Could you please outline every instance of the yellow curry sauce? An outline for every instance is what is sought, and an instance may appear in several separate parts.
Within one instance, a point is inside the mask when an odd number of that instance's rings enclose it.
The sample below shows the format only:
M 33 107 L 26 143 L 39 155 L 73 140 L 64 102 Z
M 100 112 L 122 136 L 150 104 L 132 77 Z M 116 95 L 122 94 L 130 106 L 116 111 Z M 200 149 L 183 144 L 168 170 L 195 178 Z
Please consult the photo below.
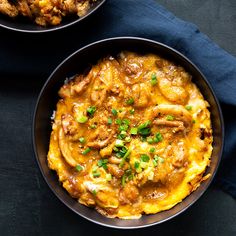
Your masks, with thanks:
M 130 52 L 122 52 L 115 58 L 110 56 L 100 60 L 86 75 L 78 75 L 64 85 L 59 92 L 60 99 L 57 105 L 50 141 L 48 160 L 49 167 L 57 172 L 60 181 L 72 197 L 77 199 L 80 203 L 90 207 L 95 207 L 100 213 L 109 217 L 117 217 L 125 219 L 139 218 L 143 214 L 152 214 L 169 209 L 181 201 L 199 186 L 201 182 L 209 176 L 202 176 L 210 162 L 213 141 L 210 114 L 207 108 L 209 104 L 204 99 L 198 88 L 191 81 L 191 76 L 181 67 L 153 54 L 141 55 Z

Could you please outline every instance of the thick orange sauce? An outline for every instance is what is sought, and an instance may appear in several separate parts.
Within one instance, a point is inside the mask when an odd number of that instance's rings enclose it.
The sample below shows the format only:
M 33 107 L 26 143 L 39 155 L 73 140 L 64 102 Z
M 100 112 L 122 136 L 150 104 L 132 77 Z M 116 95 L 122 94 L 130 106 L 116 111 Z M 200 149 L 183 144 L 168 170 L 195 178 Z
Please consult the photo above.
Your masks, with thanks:
M 59 94 L 61 98 L 58 103 L 52 128 L 48 158 L 49 167 L 57 172 L 60 181 L 71 196 L 86 206 L 95 207 L 100 213 L 109 217 L 117 217 L 125 219 L 139 218 L 143 214 L 152 214 L 169 209 L 181 201 L 199 186 L 201 181 L 205 179 L 203 175 L 210 162 L 213 141 L 210 114 L 207 108 L 209 106 L 196 86 L 191 80 L 191 76 L 181 67 L 153 54 L 141 55 L 130 52 L 121 52 L 116 58 L 108 57 L 101 60 L 85 75 L 77 75 L 60 89 Z

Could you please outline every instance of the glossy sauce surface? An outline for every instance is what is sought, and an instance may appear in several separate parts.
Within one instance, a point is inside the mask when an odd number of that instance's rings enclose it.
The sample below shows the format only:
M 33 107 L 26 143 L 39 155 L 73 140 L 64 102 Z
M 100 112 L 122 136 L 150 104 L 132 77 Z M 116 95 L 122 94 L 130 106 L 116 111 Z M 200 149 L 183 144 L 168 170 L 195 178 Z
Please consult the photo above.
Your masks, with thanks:
M 102 59 L 85 74 L 77 75 L 60 89 L 59 94 L 61 98 L 58 102 L 52 129 L 48 158 L 49 167 L 57 172 L 60 181 L 71 196 L 86 206 L 94 207 L 102 214 L 108 217 L 117 217 L 125 219 L 139 218 L 143 214 L 152 214 L 169 209 L 180 202 L 200 185 L 202 181 L 210 176 L 202 176 L 210 162 L 213 141 L 210 114 L 207 108 L 209 106 L 194 83 L 191 82 L 191 77 L 183 68 L 156 55 L 151 54 L 141 55 L 130 52 L 122 52 L 115 58 L 110 56 Z

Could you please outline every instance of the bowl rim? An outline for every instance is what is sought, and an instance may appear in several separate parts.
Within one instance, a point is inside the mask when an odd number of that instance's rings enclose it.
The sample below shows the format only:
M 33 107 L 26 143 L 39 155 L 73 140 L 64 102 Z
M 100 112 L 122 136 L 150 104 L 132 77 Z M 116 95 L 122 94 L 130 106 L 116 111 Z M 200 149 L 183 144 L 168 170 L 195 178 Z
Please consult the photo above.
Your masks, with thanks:
M 0 27 L 4 28 L 8 30 L 17 31 L 15 32 L 29 33 L 33 33 L 35 34 L 40 33 L 44 33 L 56 31 L 62 29 L 64 29 L 71 26 L 76 24 L 81 21 L 82 21 L 88 17 L 101 7 L 106 1 L 107 0 L 100 0 L 100 2 L 91 10 L 83 16 L 81 17 L 77 17 L 79 18 L 63 25 L 60 24 L 55 26 L 51 28 L 45 28 L 29 30 L 30 29 L 22 29 L 15 27 L 10 26 L 0 23 Z M 35 23 L 34 22 L 36 28 L 36 26 L 40 27 L 40 26 Z
M 75 213 L 91 222 L 104 226 L 115 229 L 133 229 L 144 228 L 160 224 L 165 222 L 181 214 L 195 203 L 206 191 L 209 187 L 213 180 L 217 172 L 222 159 L 224 147 L 225 132 L 225 128 L 223 116 L 220 104 L 213 89 L 211 85 L 204 75 L 196 65 L 185 56 L 181 53 L 175 49 L 167 45 L 157 41 L 146 38 L 141 37 L 121 36 L 119 37 L 115 37 L 107 38 L 93 42 L 80 48 L 71 54 L 67 57 L 55 68 L 46 81 L 43 86 L 39 94 L 36 102 L 34 111 L 32 119 L 32 132 L 33 148 L 36 160 L 41 173 L 48 186 L 60 201 Z M 205 82 L 216 103 L 217 110 L 219 114 L 220 127 L 221 131 L 221 146 L 219 150 L 218 157 L 219 157 L 213 173 L 201 192 L 186 206 L 182 209 L 176 213 L 159 221 L 142 225 L 134 226 L 125 226 L 113 225 L 106 223 L 100 222 L 95 219 L 92 219 L 84 215 L 76 210 L 71 206 L 65 200 L 61 198 L 50 184 L 47 178 L 39 161 L 39 158 L 37 152 L 35 138 L 35 132 L 36 122 L 35 124 L 39 104 L 45 89 L 56 72 L 64 63 L 72 58 L 75 54 L 79 53 L 89 47 L 94 46 L 98 44 L 105 43 L 114 40 L 136 40 L 158 45 L 177 54 L 194 67 Z M 191 194 L 187 196 L 186 197 L 190 196 Z

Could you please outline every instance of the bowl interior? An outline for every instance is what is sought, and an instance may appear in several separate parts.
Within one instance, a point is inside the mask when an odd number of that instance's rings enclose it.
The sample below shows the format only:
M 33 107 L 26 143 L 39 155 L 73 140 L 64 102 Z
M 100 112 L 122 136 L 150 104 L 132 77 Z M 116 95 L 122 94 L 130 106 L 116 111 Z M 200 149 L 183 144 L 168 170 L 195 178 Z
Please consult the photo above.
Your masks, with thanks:
M 98 0 L 98 1 L 94 3 L 85 16 L 81 17 L 75 16 L 71 16 L 65 17 L 59 25 L 55 26 L 49 26 L 45 27 L 37 25 L 36 23 L 30 20 L 26 17 L 20 16 L 15 18 L 11 18 L 5 15 L 1 14 L 0 15 L 0 26 L 9 29 L 16 31 L 27 32 L 37 33 L 38 32 L 47 32 L 56 30 L 61 29 L 79 22 L 84 19 L 91 14 L 101 6 L 105 1 L 106 0 Z
M 162 44 L 148 40 L 136 38 L 116 38 L 114 39 L 103 40 L 83 48 L 74 53 L 58 66 L 49 78 L 42 90 L 39 97 L 35 112 L 33 132 L 34 146 L 37 160 L 42 173 L 49 186 L 61 201 L 75 212 L 80 215 L 90 220 L 99 224 L 117 228 L 135 228 L 142 227 L 163 222 L 177 215 L 186 209 L 198 199 L 208 187 L 216 171 L 220 161 L 222 153 L 224 131 L 223 130 L 223 123 L 221 111 L 217 100 L 210 86 L 198 69 L 187 59 L 182 55 L 174 50 Z M 106 55 L 115 55 L 122 50 L 129 50 L 141 53 L 154 53 L 162 56 L 182 66 L 192 75 L 194 84 L 195 82 L 208 102 L 209 102 L 212 122 L 214 140 L 213 145 L 213 149 L 211 165 L 207 170 L 212 176 L 201 184 L 198 189 L 170 210 L 165 211 L 152 215 L 145 215 L 141 218 L 137 220 L 129 220 L 109 219 L 101 215 L 94 210 L 77 203 L 77 201 L 71 198 L 67 192 L 60 186 L 57 175 L 47 167 L 46 157 L 48 150 L 51 127 L 51 122 L 50 118 L 57 102 L 59 98 L 57 94 L 58 90 L 63 84 L 65 79 L 82 71 L 90 65 L 97 62 L 97 60 Z

